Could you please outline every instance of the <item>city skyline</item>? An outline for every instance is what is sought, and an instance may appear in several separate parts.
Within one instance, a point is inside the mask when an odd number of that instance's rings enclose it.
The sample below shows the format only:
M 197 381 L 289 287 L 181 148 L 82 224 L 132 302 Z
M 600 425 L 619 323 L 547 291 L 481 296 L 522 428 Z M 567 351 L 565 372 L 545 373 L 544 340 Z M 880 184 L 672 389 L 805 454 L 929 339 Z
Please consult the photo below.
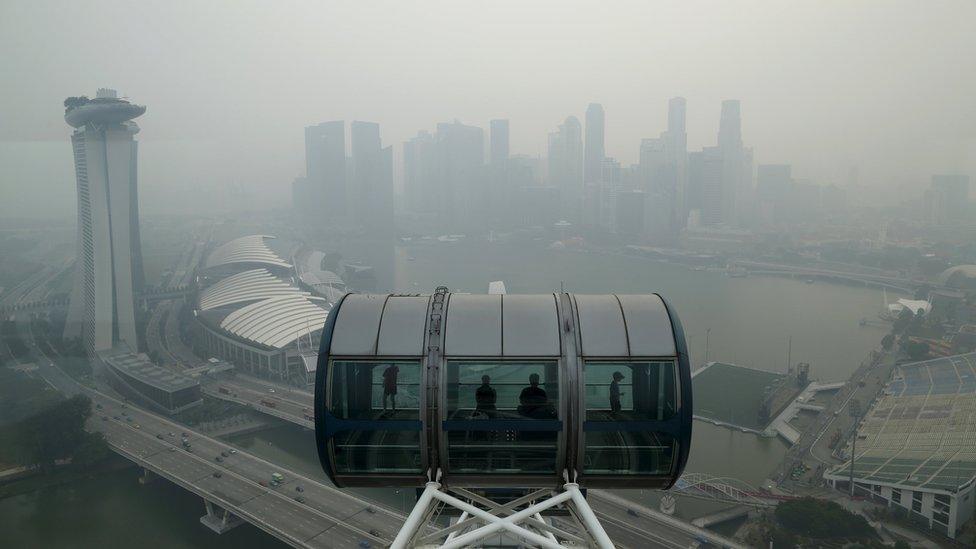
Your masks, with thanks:
M 154 146 L 143 155 L 142 181 L 147 214 L 204 209 L 187 196 L 205 190 L 214 202 L 230 205 L 234 188 L 252 192 L 256 203 L 286 205 L 288 185 L 304 164 L 301 128 L 321 120 L 370 120 L 381 124 L 383 143 L 398 144 L 434 122 L 455 119 L 487 129 L 490 119 L 511 119 L 510 151 L 521 154 L 544 155 L 547 133 L 570 113 L 582 119 L 587 102 L 599 102 L 606 109 L 606 154 L 626 164 L 637 161 L 639 139 L 658 135 L 667 122 L 661 104 L 674 95 L 686 97 L 688 150 L 712 144 L 722 98 L 741 99 L 744 140 L 755 148 L 755 163 L 792 163 L 797 177 L 844 185 L 853 166 L 862 185 L 922 194 L 932 173 L 976 173 L 974 142 L 976 80 L 963 68 L 976 39 L 966 26 L 976 5 L 948 2 L 919 11 L 908 3 L 856 3 L 822 11 L 814 4 L 801 4 L 788 11 L 752 3 L 736 7 L 689 3 L 650 10 L 638 3 L 618 5 L 613 26 L 598 21 L 591 6 L 535 5 L 528 8 L 502 4 L 479 7 L 462 3 L 443 7 L 433 23 L 414 7 L 394 5 L 247 11 L 229 4 L 200 8 L 182 4 L 118 12 L 115 22 L 96 18 L 97 4 L 65 6 L 7 3 L 0 21 L 0 46 L 12 53 L 0 61 L 5 73 L 19 75 L 0 94 L 11 108 L 0 131 L 0 163 L 8 167 L 2 215 L 47 216 L 72 212 L 71 165 L 62 158 L 63 124 L 50 108 L 77 90 L 111 85 L 158 107 L 141 123 Z M 113 47 L 63 41 L 78 26 L 116 36 Z M 254 16 L 269 21 L 261 35 L 240 32 Z M 200 27 L 201 13 L 226 21 L 218 30 Z M 390 29 L 369 24 L 387 14 L 399 23 Z M 585 48 L 581 36 L 599 37 L 599 48 Z M 171 61 L 146 70 L 147 61 L 162 55 Z M 179 39 L 162 39 L 157 30 L 164 27 Z M 397 48 L 380 46 L 393 39 Z

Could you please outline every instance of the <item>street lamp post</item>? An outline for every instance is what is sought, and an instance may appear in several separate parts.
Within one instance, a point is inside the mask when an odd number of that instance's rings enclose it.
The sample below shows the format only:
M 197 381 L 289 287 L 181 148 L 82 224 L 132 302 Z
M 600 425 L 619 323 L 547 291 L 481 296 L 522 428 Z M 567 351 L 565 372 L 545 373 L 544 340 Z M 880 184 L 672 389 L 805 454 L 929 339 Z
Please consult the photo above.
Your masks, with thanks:
M 705 355 L 705 361 L 706 365 L 708 363 L 709 355 L 709 337 L 711 329 L 706 327 Z

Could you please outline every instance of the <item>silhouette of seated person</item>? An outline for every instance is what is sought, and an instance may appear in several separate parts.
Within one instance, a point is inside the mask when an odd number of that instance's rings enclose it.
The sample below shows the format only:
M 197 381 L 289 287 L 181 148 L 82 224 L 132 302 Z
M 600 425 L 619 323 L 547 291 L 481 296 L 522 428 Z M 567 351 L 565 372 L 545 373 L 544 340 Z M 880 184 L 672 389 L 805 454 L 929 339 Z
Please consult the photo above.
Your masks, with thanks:
M 546 391 L 539 386 L 540 376 L 534 373 L 529 376 L 529 381 L 530 385 L 522 390 L 519 396 L 519 413 L 524 416 L 535 419 L 548 419 L 548 400 Z
M 475 394 L 476 406 L 476 410 L 489 417 L 495 417 L 497 395 L 495 389 L 490 384 L 490 376 L 484 374 L 481 379 L 483 384 L 477 388 Z

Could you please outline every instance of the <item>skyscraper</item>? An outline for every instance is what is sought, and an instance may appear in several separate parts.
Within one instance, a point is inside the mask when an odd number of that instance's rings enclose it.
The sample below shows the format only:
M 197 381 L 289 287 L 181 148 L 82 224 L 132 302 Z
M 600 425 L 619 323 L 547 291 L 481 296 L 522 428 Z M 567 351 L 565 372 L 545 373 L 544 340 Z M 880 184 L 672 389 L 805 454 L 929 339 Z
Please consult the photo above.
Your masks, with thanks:
M 322 213 L 337 214 L 346 212 L 349 205 L 346 193 L 347 186 L 344 121 L 331 121 L 305 127 L 305 137 L 307 196 L 311 201 L 303 205 L 311 213 L 317 213 L 322 220 L 330 218 Z
M 673 201 L 671 208 L 672 232 L 676 232 L 683 228 L 687 220 L 688 212 L 688 201 L 686 196 L 688 183 L 688 162 L 686 120 L 686 100 L 682 97 L 674 97 L 669 100 L 668 107 L 668 130 L 666 134 L 667 154 L 669 164 L 673 166 Z
M 585 130 L 583 183 L 595 183 L 600 181 L 603 161 L 605 154 L 605 114 L 602 105 L 595 103 L 590 103 L 587 108 L 585 118 L 586 125 Z
M 447 229 L 468 231 L 482 219 L 484 160 L 484 132 L 482 128 L 466 125 L 456 120 L 450 123 L 438 123 L 436 129 L 438 176 L 435 194 L 432 198 Z
M 436 147 L 435 136 L 426 130 L 422 130 L 414 137 L 403 143 L 404 194 L 406 209 L 412 213 L 430 213 L 435 205 L 428 199 L 434 194 L 434 186 L 436 185 L 437 169 Z
M 74 155 L 78 204 L 78 212 L 74 282 L 65 329 L 65 337 L 80 337 L 89 353 L 108 350 L 120 344 L 135 352 L 139 349 L 135 313 L 135 300 L 143 285 L 143 269 L 139 229 L 137 178 L 137 143 L 133 138 L 140 128 L 131 120 L 145 113 L 145 107 L 118 98 L 115 90 L 99 89 L 95 99 L 72 97 L 65 100 L 65 121 L 75 129 L 71 137 Z
M 722 158 L 721 189 L 721 215 L 717 223 L 745 226 L 752 216 L 752 151 L 744 148 L 741 133 L 740 101 L 736 100 L 726 100 L 722 102 L 717 148 Z M 703 215 L 703 221 L 709 218 Z
M 386 151 L 382 148 L 378 123 L 355 121 L 351 125 L 351 146 L 353 173 L 353 189 L 355 221 L 363 226 L 367 232 L 384 235 L 392 235 L 394 231 L 393 216 L 392 150 Z
M 510 153 L 509 144 L 509 121 L 506 119 L 496 119 L 490 121 L 490 149 L 489 162 L 494 165 L 500 165 L 507 161 Z
M 555 132 L 549 133 L 548 152 L 549 183 L 558 189 L 561 197 L 561 214 L 563 218 L 575 222 L 579 221 L 580 215 L 583 187 L 583 153 L 582 128 L 578 119 L 574 116 L 568 116 Z

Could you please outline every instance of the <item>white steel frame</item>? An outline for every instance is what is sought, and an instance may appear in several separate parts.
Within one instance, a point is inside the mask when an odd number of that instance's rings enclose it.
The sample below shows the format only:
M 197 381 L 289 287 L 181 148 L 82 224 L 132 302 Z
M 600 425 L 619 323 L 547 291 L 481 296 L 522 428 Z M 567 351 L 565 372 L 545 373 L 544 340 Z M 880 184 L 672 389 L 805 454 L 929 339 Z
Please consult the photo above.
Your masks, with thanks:
M 564 473 L 564 483 L 561 491 L 550 489 L 537 490 L 508 503 L 500 504 L 463 488 L 446 488 L 440 483 L 441 473 L 438 469 L 436 478 L 428 481 L 425 488 L 392 544 L 390 549 L 404 549 L 416 547 L 439 547 L 443 549 L 455 549 L 472 546 L 476 542 L 503 531 L 547 549 L 566 549 L 560 542 L 560 538 L 577 547 L 597 547 L 601 549 L 613 549 L 613 544 L 583 495 L 574 479 L 570 482 L 568 473 Z M 544 520 L 541 512 L 564 503 L 589 540 L 561 529 Z M 459 518 L 450 526 L 425 535 L 424 528 L 441 505 L 449 506 L 462 512 Z M 530 504 L 519 512 L 514 509 L 526 504 Z M 472 529 L 477 523 L 482 525 Z

